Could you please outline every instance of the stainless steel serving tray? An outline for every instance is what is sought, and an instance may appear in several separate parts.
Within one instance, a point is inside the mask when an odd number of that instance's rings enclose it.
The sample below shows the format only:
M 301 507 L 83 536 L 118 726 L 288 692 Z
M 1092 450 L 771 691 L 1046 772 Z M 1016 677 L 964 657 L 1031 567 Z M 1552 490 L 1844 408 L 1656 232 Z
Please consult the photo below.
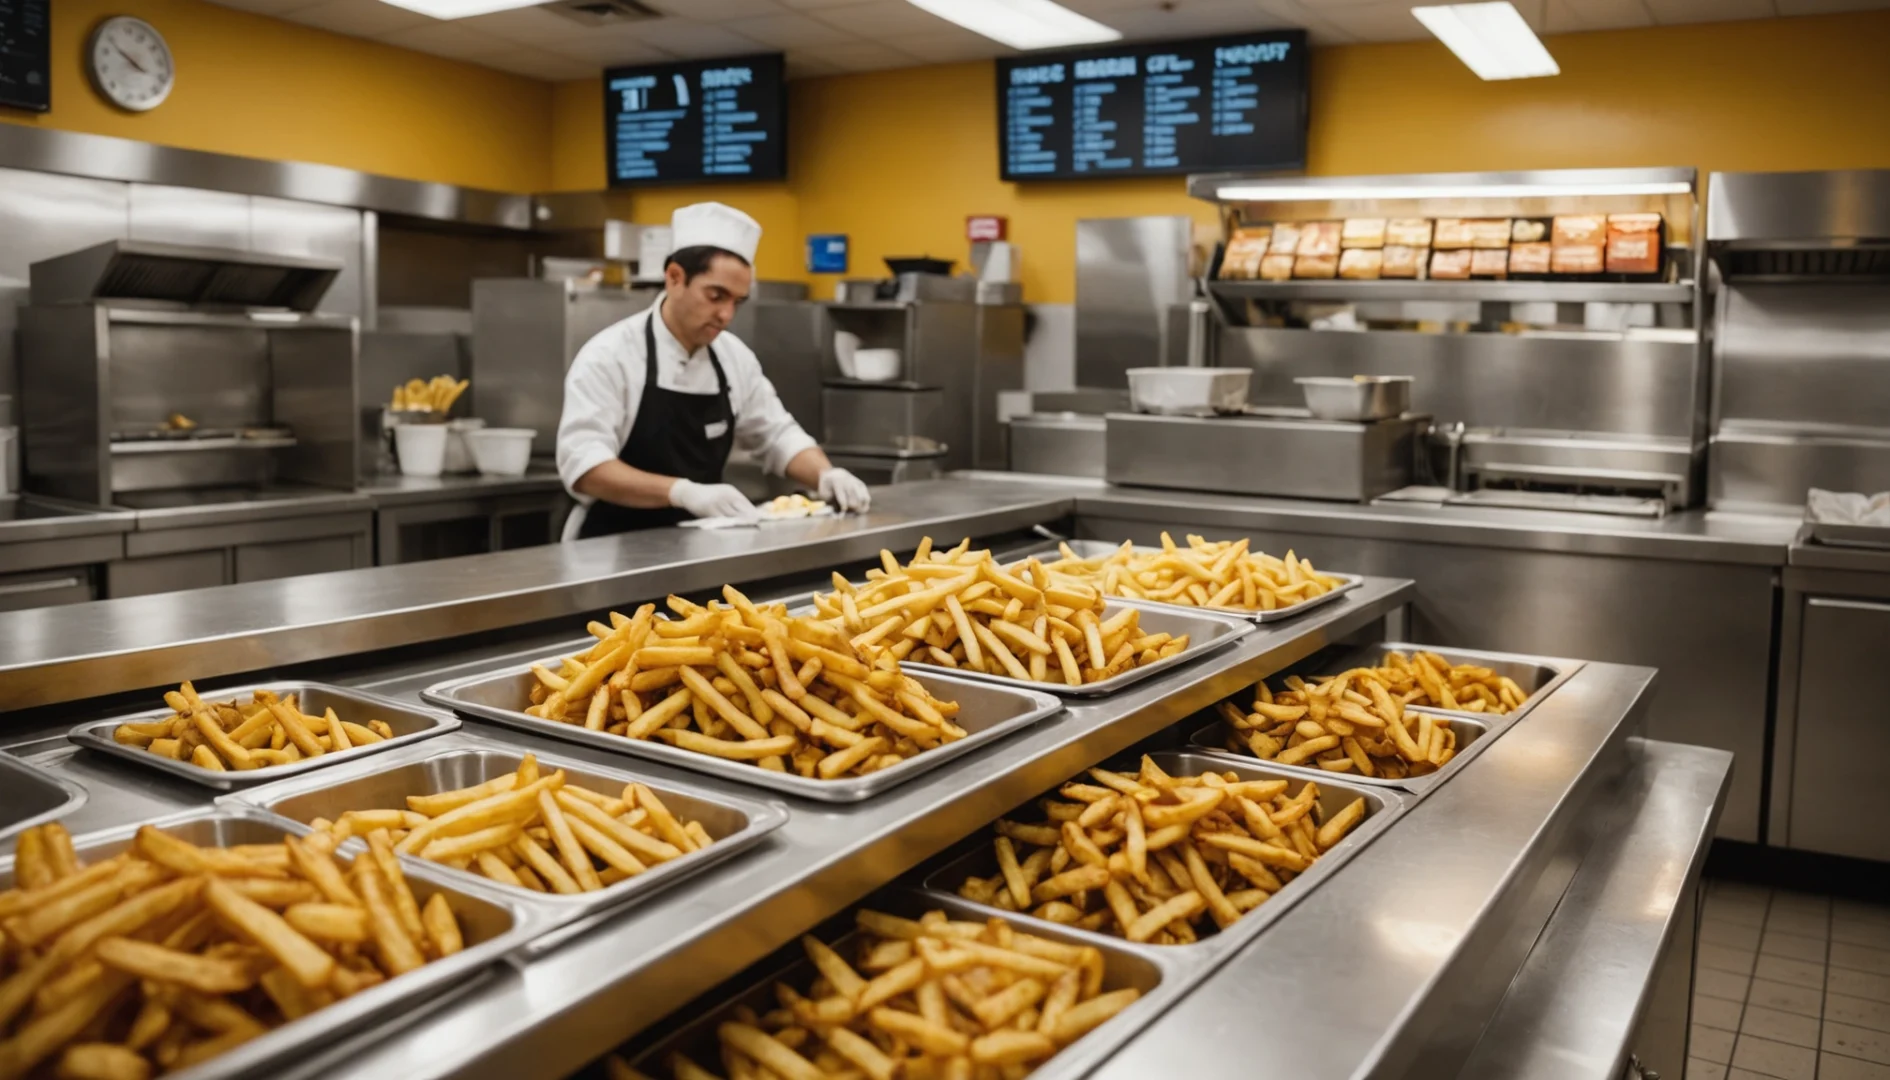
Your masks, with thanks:
M 1830 522 L 1807 521 L 1807 534 L 1809 539 L 1817 543 L 1832 546 L 1883 550 L 1890 549 L 1890 526 L 1859 525 Z
M 933 673 L 1000 686 L 1029 689 L 1074 697 L 1104 697 L 1234 642 L 1254 630 L 1251 621 L 1201 609 L 1154 604 L 1142 601 L 1111 598 L 1105 601 L 1106 617 L 1127 606 L 1141 612 L 1137 624 L 1148 633 L 1189 634 L 1189 648 L 1151 664 L 1133 668 L 1100 682 L 1074 686 L 1061 681 L 1042 683 L 910 660 L 900 661 L 901 668 L 914 674 Z M 812 593 L 785 600 L 793 614 L 812 614 Z
M 360 1035 L 366 1029 L 414 1023 L 422 1013 L 413 1006 L 450 990 L 481 972 L 543 930 L 539 915 L 493 891 L 471 887 L 444 875 L 439 867 L 404 865 L 416 898 L 423 903 L 436 892 L 445 894 L 460 923 L 467 943 L 464 951 L 355 994 L 298 1021 L 292 1021 L 203 1064 L 168 1076 L 181 1080 L 224 1080 L 266 1074 L 268 1066 L 292 1055 Z M 308 830 L 246 807 L 226 805 L 199 809 L 146 822 L 201 846 L 278 842 L 285 832 L 306 836 Z M 140 826 L 134 825 L 75 838 L 75 851 L 88 860 L 106 859 L 128 847 Z M 14 858 L 0 859 L 0 889 L 12 887 Z M 346 853 L 340 853 L 342 862 L 352 861 Z
M 218 772 L 117 743 L 111 733 L 120 724 L 165 719 L 177 714 L 165 708 L 80 724 L 67 734 L 70 741 L 82 747 L 104 752 L 145 768 L 163 772 L 203 785 L 225 791 L 290 777 L 388 751 L 459 728 L 458 718 L 356 689 L 315 682 L 280 680 L 202 693 L 207 702 L 248 701 L 257 689 L 267 689 L 284 696 L 294 692 L 303 711 L 319 712 L 331 706 L 343 720 L 363 724 L 368 719 L 383 719 L 396 737 L 346 751 L 255 770 Z
M 865 800 L 1062 709 L 1060 700 L 1036 688 L 1022 690 L 990 686 L 930 669 L 908 671 L 938 699 L 957 701 L 961 708 L 953 722 L 967 731 L 967 737 L 921 753 L 895 766 L 858 778 L 821 780 L 765 770 L 751 764 L 721 759 L 651 740 L 637 740 L 530 716 L 518 710 L 528 701 L 533 679 L 530 662 L 434 685 L 421 693 L 424 700 L 470 716 L 608 751 L 661 762 L 740 783 L 825 802 L 847 803 Z M 568 655 L 596 642 L 588 637 L 556 655 Z M 555 667 L 556 659 L 538 661 Z
M 1233 772 L 1244 780 L 1287 780 L 1289 796 L 1298 794 L 1308 781 L 1318 783 L 1317 808 L 1322 820 L 1356 799 L 1366 800 L 1366 816 L 1349 834 L 1271 898 L 1244 915 L 1233 926 L 1208 935 L 1189 945 L 1134 944 L 1112 936 L 1068 927 L 958 897 L 956 889 L 968 876 L 988 876 L 998 873 L 989 830 L 982 831 L 969 849 L 928 874 L 921 885 L 928 896 L 952 899 L 985 915 L 1012 919 L 1033 933 L 1052 925 L 1083 942 L 1136 950 L 1145 954 L 1229 953 L 1253 938 L 1329 876 L 1340 871 L 1353 855 L 1394 822 L 1406 806 L 1402 795 L 1385 787 L 1360 785 L 1355 777 L 1326 773 L 1310 777 L 1302 770 L 1277 766 L 1250 757 L 1242 759 L 1220 754 L 1168 751 L 1148 755 L 1167 773 L 1178 776 Z M 1101 766 L 1132 774 L 1139 768 L 1139 758 Z
M 716 864 L 744 852 L 787 821 L 788 811 L 780 804 L 706 792 L 583 761 L 539 753 L 538 763 L 543 771 L 565 770 L 567 783 L 617 798 L 631 781 L 646 784 L 679 818 L 698 820 L 716 842 L 708 848 L 656 866 L 646 872 L 598 891 L 571 896 L 536 892 L 495 882 L 482 876 L 412 856 L 401 858 L 425 865 L 453 882 L 470 881 L 542 910 L 547 924 L 559 931 L 536 938 L 519 950 L 526 955 L 541 954 L 598 921 Z M 225 795 L 218 802 L 249 806 L 305 827 L 318 816 L 334 820 L 347 810 L 406 809 L 406 796 L 432 794 L 472 786 L 517 770 L 526 750 L 460 732 L 360 764 Z M 349 840 L 352 851 L 362 846 L 359 840 Z
M 1435 653 L 1453 664 L 1464 663 L 1484 666 L 1515 681 L 1529 695 L 1519 707 L 1508 714 L 1445 709 L 1433 706 L 1413 706 L 1416 710 L 1479 721 L 1498 734 L 1532 710 L 1539 701 L 1567 681 L 1584 663 L 1578 660 L 1397 642 L 1389 642 L 1347 651 L 1335 656 L 1331 662 L 1318 664 L 1321 674 L 1336 674 L 1354 667 L 1375 667 L 1387 652 L 1410 654 L 1419 651 Z
M 1226 607 L 1204 607 L 1137 598 L 1111 597 L 1146 607 L 1185 612 L 1204 612 L 1241 618 L 1257 624 L 1269 624 L 1290 619 L 1335 601 L 1364 583 L 1366 577 L 1356 574 L 1319 570 L 1319 575 L 1338 579 L 1343 583 L 1324 594 L 1288 607 L 1269 611 L 1255 611 Z M 1065 542 L 1074 554 L 1085 559 L 1106 556 L 1118 550 L 1120 545 L 1103 541 L 1071 540 Z M 1058 546 L 1053 545 L 1010 558 L 1004 565 L 1009 566 L 1033 558 L 1061 558 L 1062 554 Z M 1139 553 L 1158 554 L 1160 549 L 1137 546 L 1133 549 Z
M 1185 989 L 1182 978 L 1186 968 L 1180 957 L 1168 957 L 1109 938 L 1072 932 L 1067 928 L 1034 920 L 1013 919 L 1020 930 L 1054 941 L 1097 946 L 1105 958 L 1104 990 L 1133 987 L 1143 992 L 1140 999 L 1069 1046 L 1031 1073 L 1032 1080 L 1057 1080 L 1085 1075 L 1174 1001 Z M 715 1071 L 721 1062 L 715 1028 L 743 1004 L 762 1014 L 778 1006 L 773 987 L 779 981 L 805 991 L 819 975 L 810 962 L 803 957 L 773 967 L 730 997 L 691 1011 L 695 1018 L 637 1052 L 631 1065 L 650 1077 L 671 1075 L 664 1062 L 671 1053 L 681 1052 L 705 1068 Z M 899 890 L 871 897 L 859 907 L 914 919 L 928 910 L 944 910 L 951 918 L 983 920 L 991 910 L 955 898 Z M 850 924 L 843 930 L 817 935 L 850 960 L 858 932 Z
M 83 804 L 88 796 L 83 788 L 63 778 L 46 773 L 7 753 L 0 753 L 0 841 L 32 827 L 53 820 Z
M 1351 784 L 1408 791 L 1425 791 L 1457 771 L 1474 756 L 1471 748 L 1490 733 L 1490 727 L 1481 720 L 1426 708 L 1406 707 L 1408 713 L 1428 713 L 1449 726 L 1457 735 L 1456 752 L 1446 764 L 1434 772 L 1419 776 L 1396 779 L 1363 776 L 1355 772 L 1334 773 L 1315 766 L 1282 764 L 1259 758 L 1244 750 L 1232 749 L 1225 744 L 1230 729 L 1225 719 L 1217 716 L 1189 736 L 1189 745 L 1202 753 L 1239 762 L 1251 763 L 1325 783 L 1337 779 Z M 1200 715 L 1213 715 L 1210 710 Z

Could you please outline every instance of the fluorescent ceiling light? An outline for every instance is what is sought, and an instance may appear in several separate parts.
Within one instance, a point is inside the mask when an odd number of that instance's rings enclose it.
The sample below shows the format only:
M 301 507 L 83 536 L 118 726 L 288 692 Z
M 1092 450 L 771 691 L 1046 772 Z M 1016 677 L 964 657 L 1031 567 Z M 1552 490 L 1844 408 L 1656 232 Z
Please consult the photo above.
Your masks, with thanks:
M 1433 199 L 1586 197 L 1685 194 L 1693 190 L 1688 183 L 1676 181 L 1583 184 L 1545 183 L 1541 184 L 1383 185 L 1295 185 L 1231 184 L 1220 186 L 1215 193 L 1223 201 L 1264 202 L 1398 200 Z
M 1483 80 L 1504 80 L 1558 75 L 1560 69 L 1545 47 L 1510 2 L 1493 2 L 1458 4 L 1412 8 L 1412 14 Z
M 548 0 L 381 0 L 381 2 L 442 20 L 451 20 L 540 5 Z
M 1051 0 L 908 0 L 912 5 L 978 34 L 1019 50 L 1028 50 L 1114 42 L 1124 37 L 1121 32 L 1072 11 Z

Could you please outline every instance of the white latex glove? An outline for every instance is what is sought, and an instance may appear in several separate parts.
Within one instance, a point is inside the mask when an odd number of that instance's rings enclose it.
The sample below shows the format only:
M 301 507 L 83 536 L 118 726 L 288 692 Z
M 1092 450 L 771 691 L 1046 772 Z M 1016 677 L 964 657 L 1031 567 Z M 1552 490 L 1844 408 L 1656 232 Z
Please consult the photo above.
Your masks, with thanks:
M 832 467 L 821 473 L 818 480 L 818 493 L 823 500 L 833 503 L 839 512 L 865 512 L 870 508 L 871 498 L 868 486 L 854 474 L 842 468 Z
M 718 518 L 722 517 L 750 520 L 758 519 L 759 515 L 754 506 L 740 490 L 729 484 L 704 485 L 680 478 L 670 489 L 669 500 L 672 506 L 683 509 L 698 518 Z

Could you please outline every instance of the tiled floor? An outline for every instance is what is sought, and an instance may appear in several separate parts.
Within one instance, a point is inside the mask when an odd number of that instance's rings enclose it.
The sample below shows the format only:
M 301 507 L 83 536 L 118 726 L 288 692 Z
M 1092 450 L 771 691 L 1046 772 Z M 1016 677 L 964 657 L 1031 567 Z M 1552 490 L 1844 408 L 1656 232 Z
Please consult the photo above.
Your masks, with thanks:
M 1707 887 L 1697 959 L 1687 1080 L 1890 1080 L 1890 906 L 1712 880 Z

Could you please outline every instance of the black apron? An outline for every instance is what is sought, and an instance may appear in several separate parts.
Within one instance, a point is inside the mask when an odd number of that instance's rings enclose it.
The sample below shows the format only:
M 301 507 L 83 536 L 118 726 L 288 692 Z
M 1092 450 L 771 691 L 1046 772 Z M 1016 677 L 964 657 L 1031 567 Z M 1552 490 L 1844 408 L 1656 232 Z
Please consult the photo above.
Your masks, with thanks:
M 683 478 L 701 484 L 719 484 L 735 438 L 730 389 L 723 368 L 712 347 L 707 351 L 719 385 L 715 394 L 692 394 L 660 388 L 654 325 L 661 308 L 651 312 L 644 331 L 646 351 L 644 387 L 635 422 L 618 456 L 626 464 L 647 472 Z M 580 539 L 675 525 L 693 516 L 677 507 L 630 508 L 599 500 L 591 504 L 579 532 Z M 719 425 L 720 435 L 711 435 L 708 430 Z

